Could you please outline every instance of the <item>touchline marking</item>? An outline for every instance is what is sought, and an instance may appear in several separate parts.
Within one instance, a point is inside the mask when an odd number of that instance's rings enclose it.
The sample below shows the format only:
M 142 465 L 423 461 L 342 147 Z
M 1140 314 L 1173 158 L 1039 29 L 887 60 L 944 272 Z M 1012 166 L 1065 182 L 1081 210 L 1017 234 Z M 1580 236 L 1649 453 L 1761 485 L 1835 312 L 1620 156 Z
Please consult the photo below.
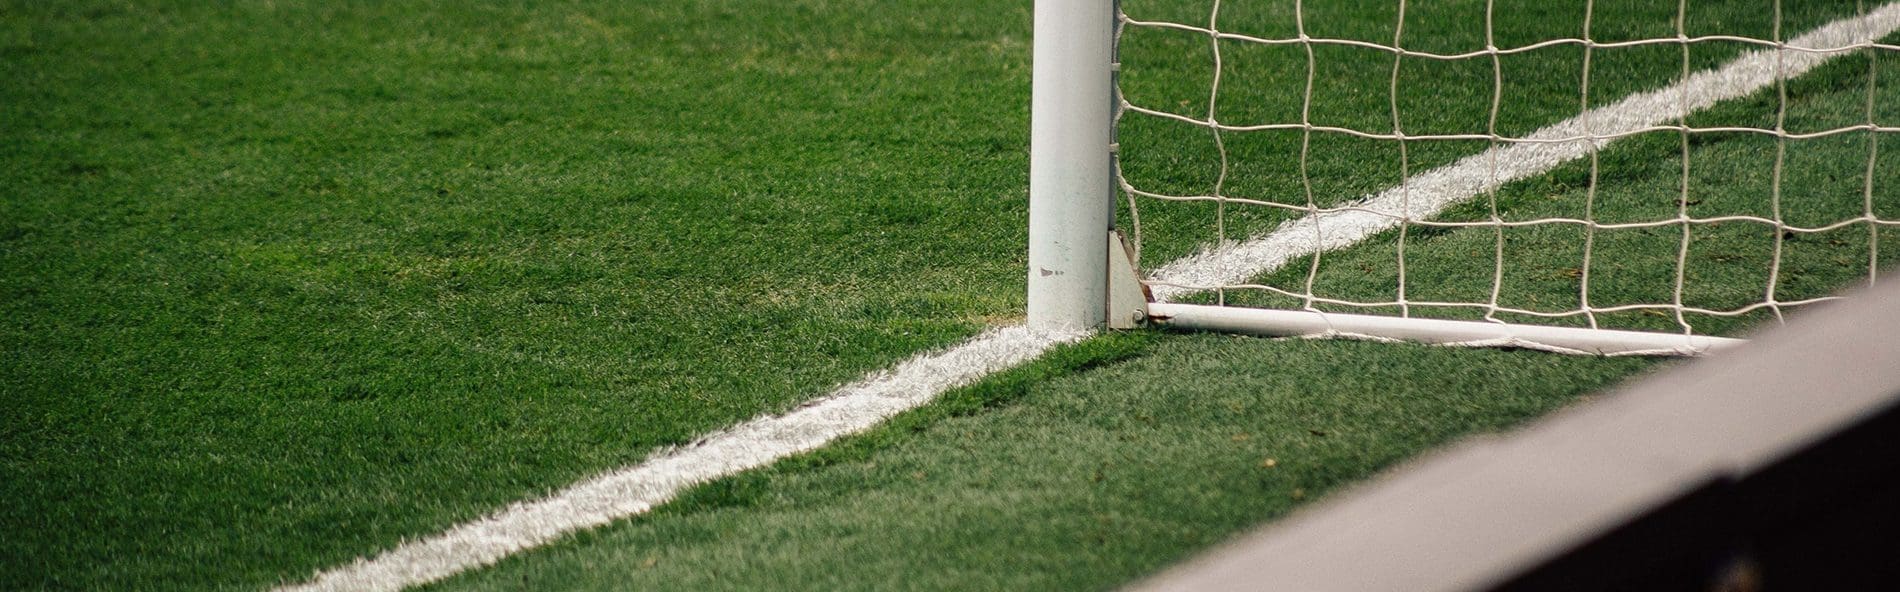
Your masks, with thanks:
M 1593 143 L 1598 150 L 1614 140 L 1599 139 L 1564 142 L 1507 144 L 1410 177 L 1401 185 L 1342 206 L 1361 209 L 1319 213 L 1288 221 L 1270 233 L 1241 242 L 1216 246 L 1157 268 L 1150 275 L 1153 298 L 1165 302 L 1213 287 L 1237 284 L 1277 269 L 1292 259 L 1349 246 L 1398 225 L 1401 211 L 1412 219 L 1428 219 L 1449 206 L 1489 192 L 1511 182 L 1542 174 L 1564 163 L 1589 156 Z M 1752 51 L 1719 68 L 1693 74 L 1685 81 L 1654 91 L 1640 93 L 1533 132 L 1528 138 L 1541 140 L 1616 135 L 1673 122 L 1685 110 L 1696 112 L 1726 100 L 1743 97 L 1774 83 L 1778 70 L 1775 50 Z M 1790 47 L 1833 48 L 1870 43 L 1900 29 L 1900 3 L 1891 3 L 1860 17 L 1837 20 L 1786 42 Z M 1791 79 L 1847 52 L 1781 51 L 1779 72 Z
M 929 402 L 944 391 L 972 383 L 989 374 L 1027 362 L 1053 346 L 1087 337 L 1087 332 L 1049 333 L 1014 325 L 990 330 L 955 347 L 914 357 L 889 370 L 874 373 L 785 414 L 755 418 L 676 449 L 660 452 L 641 463 L 582 481 L 541 499 L 515 503 L 493 514 L 317 574 L 308 582 L 277 588 L 284 591 L 392 591 L 432 582 L 559 539 L 567 534 L 646 512 L 693 485 L 761 466 L 869 428 L 894 415 Z M 1342 211 L 1296 219 L 1261 237 L 1208 250 L 1162 266 L 1151 277 L 1177 285 L 1153 285 L 1155 298 L 1165 301 L 1197 291 L 1199 286 L 1230 285 L 1273 270 L 1296 257 L 1354 244 L 1398 222 L 1375 212 Z M 1395 187 L 1354 203 L 1356 207 L 1395 214 L 1406 201 L 1412 218 L 1426 218 L 1455 203 L 1589 154 L 1588 141 L 1506 145 L 1415 176 L 1406 181 L 1407 201 Z M 1773 51 L 1749 52 L 1722 68 L 1695 74 L 1683 83 L 1631 97 L 1534 132 L 1533 139 L 1585 136 L 1584 118 L 1598 136 L 1666 123 L 1681 112 L 1683 91 L 1692 111 L 1746 95 L 1773 83 L 1777 71 Z M 1900 29 L 1900 2 L 1882 7 L 1862 17 L 1833 22 L 1788 42 L 1798 47 L 1838 47 L 1870 42 Z M 1782 56 L 1781 73 L 1791 78 L 1841 54 L 1788 51 Z

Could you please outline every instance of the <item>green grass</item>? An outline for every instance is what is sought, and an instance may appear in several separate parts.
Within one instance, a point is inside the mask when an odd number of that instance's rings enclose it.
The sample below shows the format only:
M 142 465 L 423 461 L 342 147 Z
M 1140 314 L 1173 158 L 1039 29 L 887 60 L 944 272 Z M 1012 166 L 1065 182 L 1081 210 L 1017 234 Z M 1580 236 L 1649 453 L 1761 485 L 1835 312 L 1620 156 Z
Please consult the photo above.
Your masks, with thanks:
M 784 410 L 871 370 L 1015 318 L 1022 305 L 1030 3 L 884 1 L 214 2 L 0 0 L 0 416 L 0 589 L 255 589 L 383 549 L 766 411 Z M 667 585 L 805 584 L 871 587 L 914 576 L 925 587 L 994 581 L 999 587 L 1109 587 L 1291 506 L 1294 487 L 1308 499 L 1458 434 L 1508 426 L 1645 366 L 1646 362 L 1336 343 L 1271 342 L 1141 334 L 1092 342 L 950 397 L 845 445 L 701 488 L 668 509 L 453 584 L 612 587 L 630 577 Z M 1130 97 L 1194 113 L 1205 91 L 1206 40 L 1161 36 L 1130 41 Z M 1489 68 L 1452 64 L 1408 74 L 1408 131 L 1467 129 L 1487 112 Z M 1205 185 L 1207 134 L 1127 124 L 1128 170 L 1185 190 Z M 1231 64 L 1225 121 L 1275 117 L 1286 110 L 1284 53 L 1235 49 Z M 1390 125 L 1383 96 L 1389 61 L 1343 54 L 1320 99 L 1347 124 Z M 1383 148 L 1344 144 L 1318 151 L 1311 176 L 1323 200 L 1347 199 L 1396 181 Z M 1644 140 L 1605 154 L 1631 197 L 1598 196 L 1638 216 L 1669 179 L 1669 142 Z M 1499 129 L 1513 134 L 1575 113 L 1573 77 L 1516 77 Z M 1848 136 L 1791 151 L 1792 189 L 1830 196 L 1858 181 L 1831 166 L 1865 162 L 1864 137 Z M 1866 257 L 1863 235 L 1790 240 L 1805 290 L 1847 282 Z M 1681 57 L 1670 49 L 1601 56 L 1593 96 L 1611 97 L 1665 82 Z M 1279 155 L 1288 142 L 1233 139 L 1235 192 L 1279 192 L 1300 177 Z M 1389 241 L 1327 256 L 1322 286 L 1352 297 L 1384 293 Z M 1151 263 L 1190 251 L 1211 238 L 1211 211 L 1145 209 Z M 1849 60 L 1790 86 L 1820 122 L 1852 116 L 1858 66 Z M 1573 166 L 1499 194 L 1512 216 L 1573 208 L 1579 174 Z M 1471 45 L 1471 1 L 1408 16 L 1407 37 L 1441 50 Z M 1313 7 L 1314 33 L 1389 42 L 1392 17 L 1360 4 Z M 1711 183 L 1762 174 L 1760 145 L 1712 137 L 1694 156 Z M 1542 237 L 1519 296 L 1563 300 L 1567 237 Z M 1647 3 L 1599 2 L 1601 38 L 1657 33 Z M 1741 2 L 1698 2 L 1696 25 L 1762 33 L 1762 13 Z M 1754 283 L 1760 248 L 1712 253 L 1708 285 Z M 1427 261 L 1489 247 L 1489 233 L 1445 232 L 1407 248 Z M 1286 32 L 1283 6 L 1230 7 L 1222 22 L 1262 35 Z M 1499 30 L 1565 34 L 1559 8 L 1502 11 Z M 1790 31 L 1853 11 L 1851 4 L 1790 3 Z M 1450 143 L 1414 151 L 1413 171 L 1484 147 Z M 1229 239 L 1274 222 L 1274 216 L 1230 212 Z M 1525 57 L 1525 68 L 1557 70 L 1578 57 L 1557 52 Z M 1698 67 L 1740 51 L 1717 45 L 1695 50 Z M 1706 115 L 1760 118 L 1761 100 Z M 1436 110 L 1410 102 L 1464 96 Z M 1169 7 L 1128 2 L 1140 17 Z
M 1490 295 L 1495 245 L 1502 239 L 1505 253 L 1499 301 L 1502 305 L 1550 313 L 1578 310 L 1583 304 L 1580 294 L 1586 237 L 1591 240 L 1591 306 L 1671 303 L 1683 230 L 1680 226 L 1588 232 L 1578 225 L 1546 225 L 1493 231 L 1487 228 L 1413 228 L 1405 238 L 1408 299 L 1484 303 Z M 1689 306 L 1728 311 L 1763 302 L 1773 280 L 1775 299 L 1785 302 L 1825 296 L 1900 261 L 1900 230 L 1857 224 L 1825 232 L 1777 234 L 1772 226 L 1752 221 L 1694 225 L 1684 267 L 1683 302 Z M 1677 215 L 1683 153 L 1679 136 L 1653 133 L 1625 141 L 1602 153 L 1596 178 L 1586 162 L 1569 163 L 1537 179 L 1508 186 L 1494 196 L 1502 219 L 1514 221 L 1551 217 L 1585 218 L 1584 204 L 1593 202 L 1594 216 L 1605 224 L 1665 220 Z M 1819 227 L 1862 216 L 1872 133 L 1852 133 L 1786 142 L 1780 193 L 1782 218 L 1794 226 Z M 1773 218 L 1776 139 L 1756 134 L 1712 133 L 1692 137 L 1688 153 L 1691 181 L 1685 210 L 1693 217 L 1744 215 Z M 1790 129 L 1815 130 L 1865 123 L 1867 60 L 1843 58 L 1788 86 Z M 1364 246 L 1324 256 L 1313 284 L 1316 295 L 1360 301 L 1390 301 L 1397 297 L 1397 232 L 1387 232 Z M 1772 90 L 1700 113 L 1701 124 L 1773 128 L 1776 99 Z M 1900 214 L 1900 199 L 1888 188 L 1900 185 L 1900 173 L 1887 154 L 1878 154 L 1872 182 L 1872 212 L 1887 220 Z M 1702 333 L 1733 333 L 1774 319 L 1772 309 L 1736 316 L 1689 314 L 1683 319 Z M 1597 315 L 1604 326 L 1669 331 L 1679 326 L 1673 316 L 1659 309 Z M 1441 220 L 1482 221 L 1489 216 L 1488 196 L 1451 209 Z M 1297 289 L 1307 280 L 1308 266 L 1299 264 L 1266 276 L 1263 283 Z M 1229 292 L 1229 301 L 1259 306 L 1299 307 L 1296 299 Z M 1429 316 L 1476 317 L 1482 310 L 1413 309 Z M 1876 101 L 1883 105 L 1900 104 L 1900 89 L 1876 86 Z M 1584 317 L 1539 321 L 1506 313 L 1504 320 L 1582 325 Z M 1396 307 L 1328 307 L 1332 309 L 1396 313 Z M 1780 268 L 1770 273 L 1780 246 Z
M 1190 335 L 1124 334 L 1064 350 L 823 451 L 703 486 L 661 511 L 448 581 L 435 589 L 886 589 L 1103 589 L 1125 584 L 1258 523 L 1452 438 L 1514 425 L 1652 366 L 1651 360 L 1568 358 L 1518 352 L 1466 351 L 1353 343 L 1277 342 Z M 1638 138 L 1604 152 L 1597 180 L 1582 163 L 1509 187 L 1497 197 L 1506 219 L 1578 214 L 1588 183 L 1599 183 L 1597 213 L 1606 222 L 1670 217 L 1675 211 L 1680 148 L 1674 135 Z M 1790 222 L 1810 226 L 1860 214 L 1869 136 L 1797 141 L 1784 165 L 1784 197 Z M 1775 142 L 1750 135 L 1710 135 L 1694 138 L 1692 214 L 1765 213 Z M 1745 304 L 1761 296 L 1769 238 L 1741 223 L 1697 228 L 1686 297 Z M 1419 231 L 1408 238 L 1414 298 L 1485 299 L 1494 234 L 1481 230 Z M 1672 274 L 1679 229 L 1614 231 L 1597 236 L 1596 306 L 1656 297 L 1652 280 Z M 1575 306 L 1582 236 L 1540 229 L 1506 234 L 1513 263 L 1504 302 Z M 1781 298 L 1824 294 L 1867 274 L 1868 229 L 1858 225 L 1836 233 L 1786 238 Z M 1846 58 L 1790 85 L 1790 130 L 1864 123 L 1866 60 Z M 1395 288 L 1392 233 L 1327 257 L 1315 286 L 1337 297 L 1372 299 Z M 1137 126 L 1124 145 L 1133 176 L 1179 181 L 1207 171 L 1204 131 L 1163 138 Z M 1211 213 L 1201 204 L 1148 204 L 1151 254 L 1182 255 L 1209 238 Z M 1666 83 L 1681 57 L 1672 49 L 1640 55 L 1597 56 L 1596 89 L 1611 96 Z M 1312 175 L 1325 201 L 1347 199 L 1397 182 L 1351 170 L 1366 163 L 1365 147 L 1346 139 L 1317 152 L 1331 169 Z M 1544 77 L 1511 99 L 1540 109 L 1500 114 L 1500 130 L 1518 134 L 1575 113 L 1575 82 Z M 1239 156 L 1230 188 L 1271 176 L 1297 184 L 1286 145 L 1246 145 L 1229 137 L 1230 154 Z M 1695 124 L 1771 127 L 1775 95 L 1766 92 L 1696 116 Z M 1458 118 L 1483 120 L 1485 101 L 1444 109 L 1418 109 L 1430 133 L 1453 132 Z M 1484 147 L 1481 143 L 1414 146 L 1414 172 Z M 1285 217 L 1229 211 L 1237 239 Z M 1735 332 L 1764 318 L 1697 318 L 1703 331 Z M 1337 88 L 1381 88 L 1388 71 L 1329 79 Z M 1606 324 L 1668 329 L 1674 319 L 1606 314 Z M 1238 102 L 1245 108 L 1298 107 L 1296 91 Z M 1692 63 L 1700 69 L 1744 48 L 1698 46 Z M 1894 212 L 1889 180 L 1883 169 L 1875 182 L 1878 212 Z M 1276 285 L 1297 286 L 1307 271 L 1301 266 L 1265 278 Z M 1517 66 L 1546 73 L 1580 57 L 1574 54 Z M 1451 219 L 1477 219 L 1490 209 L 1484 201 L 1454 209 Z M 1229 292 L 1228 301 L 1287 306 L 1287 302 Z M 1367 129 L 1378 130 L 1383 97 L 1374 96 Z M 1839 12 L 1793 15 L 1803 28 Z M 1547 14 L 1510 13 L 1526 26 Z M 1886 263 L 1900 244 L 1882 236 Z M 1896 93 L 1877 87 L 1882 105 L 1895 103 Z M 1658 31 L 1599 34 L 1602 41 Z M 1142 81 L 1139 66 L 1125 70 L 1125 81 Z M 1764 21 L 1739 30 L 1766 36 Z M 1191 75 L 1192 68 L 1174 68 L 1159 77 Z M 1203 90 L 1177 79 L 1159 86 Z M 1425 85 L 1411 93 L 1429 97 L 1441 91 Z M 1377 24 L 1336 17 L 1314 21 Z
M 1138 333 L 1116 335 L 1060 350 L 1029 366 L 1005 372 L 829 449 L 703 486 L 654 513 L 580 536 L 429 587 L 434 590 L 619 589 L 773 590 L 1082 590 L 1114 588 L 1421 451 L 1463 435 L 1506 428 L 1656 363 L 1649 359 L 1593 359 L 1517 351 L 1472 351 L 1409 345 Z
M 1025 121 L 1026 7 L 984 11 L 926 2 L 404 2 L 400 3 L 10 2 L 0 5 L 0 226 L 0 397 L 0 532 L 0 588 L 256 587 L 380 549 L 766 411 L 783 409 L 921 349 L 951 343 L 1021 311 Z M 874 6 L 893 18 L 857 19 Z

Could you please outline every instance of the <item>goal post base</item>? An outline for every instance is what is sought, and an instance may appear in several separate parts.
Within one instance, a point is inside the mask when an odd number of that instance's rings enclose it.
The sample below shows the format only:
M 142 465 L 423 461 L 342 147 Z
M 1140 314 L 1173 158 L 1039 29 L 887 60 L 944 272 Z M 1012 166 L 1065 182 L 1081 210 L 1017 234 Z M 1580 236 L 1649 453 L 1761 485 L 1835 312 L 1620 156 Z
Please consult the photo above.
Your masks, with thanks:
M 1111 230 L 1107 234 L 1106 254 L 1108 258 L 1107 267 L 1107 301 L 1106 322 L 1109 329 L 1131 329 L 1139 327 L 1146 323 L 1150 298 L 1147 288 L 1140 280 L 1136 270 L 1132 249 L 1118 231 Z
M 1527 325 L 1479 321 L 1468 321 L 1242 308 L 1157 302 L 1147 304 L 1149 319 L 1162 326 L 1180 329 L 1231 332 L 1280 337 L 1343 337 L 1469 346 L 1514 347 L 1587 355 L 1657 355 L 1698 356 L 1746 343 L 1741 339 L 1695 335 Z

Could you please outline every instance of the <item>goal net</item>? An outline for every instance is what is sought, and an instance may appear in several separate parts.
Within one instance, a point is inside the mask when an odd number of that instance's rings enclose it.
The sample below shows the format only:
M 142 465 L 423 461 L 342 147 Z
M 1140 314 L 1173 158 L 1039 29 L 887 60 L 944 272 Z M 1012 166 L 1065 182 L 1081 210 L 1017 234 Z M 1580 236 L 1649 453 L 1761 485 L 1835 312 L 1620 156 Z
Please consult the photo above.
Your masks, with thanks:
M 1755 0 L 1527 0 L 1359 2 L 1124 0 L 1111 12 L 1109 168 L 1116 195 L 1112 225 L 1124 238 L 1150 298 L 1148 317 L 1188 327 L 1513 345 L 1595 353 L 1696 353 L 1731 342 L 1720 337 L 1826 299 L 1839 288 L 1872 282 L 1900 251 L 1900 168 L 1881 143 L 1900 126 L 1900 84 L 1878 84 L 1900 21 L 1900 4 Z M 1045 126 L 1044 29 L 1050 17 L 1038 6 L 1037 126 Z M 1031 242 L 1032 323 L 1037 315 L 1037 269 L 1054 276 Z M 1032 225 L 1056 216 L 1032 203 Z M 1031 168 L 1058 168 L 1039 153 Z

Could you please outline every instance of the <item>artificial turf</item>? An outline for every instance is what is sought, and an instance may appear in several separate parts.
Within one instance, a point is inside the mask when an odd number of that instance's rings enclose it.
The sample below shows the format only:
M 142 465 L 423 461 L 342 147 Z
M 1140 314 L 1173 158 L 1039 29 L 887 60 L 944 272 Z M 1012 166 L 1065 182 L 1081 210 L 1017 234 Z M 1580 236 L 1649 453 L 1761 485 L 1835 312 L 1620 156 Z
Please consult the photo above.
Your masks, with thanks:
M 564 485 L 759 413 L 785 409 L 869 371 L 1016 318 L 1022 306 L 1030 3 L 704 0 L 679 2 L 0 2 L 0 405 L 0 589 L 253 588 L 293 579 Z M 1267 485 L 1255 473 L 1147 473 L 1086 496 L 1034 478 L 1036 460 L 989 468 L 929 456 L 961 442 L 1016 441 L 985 458 L 1049 454 L 1050 471 L 1087 456 L 1049 450 L 1068 439 L 1112 441 L 1120 427 L 1146 440 L 1097 452 L 1135 457 L 1166 441 L 1185 459 L 1212 434 L 1261 436 L 1249 456 L 1295 441 L 1233 426 L 1303 405 L 1372 425 L 1416 423 L 1404 437 L 1311 457 L 1327 469 L 1298 484 L 1307 498 L 1437 441 L 1527 418 L 1644 363 L 1362 345 L 1121 336 L 1061 355 L 1108 359 L 1145 351 L 1132 368 L 1048 361 L 1006 395 L 956 394 L 938 418 L 854 440 L 863 457 L 826 469 L 773 467 L 692 493 L 678 507 L 457 583 L 611 586 L 616 571 L 559 579 L 586 556 L 634 572 L 661 565 L 681 585 L 729 571 L 762 581 L 875 584 L 907 571 L 769 571 L 848 528 L 887 527 L 898 533 L 822 560 L 833 567 L 939 525 L 918 515 L 976 516 L 1009 499 L 1070 501 L 1020 511 L 1076 513 L 983 549 L 978 530 L 960 532 L 931 583 L 1089 564 L 1108 574 L 994 581 L 1096 588 L 1153 568 L 1252 520 L 1284 512 L 1285 502 L 1234 501 Z M 1071 527 L 1121 514 L 1188 532 L 1169 544 L 1125 542 L 1056 555 Z M 1574 114 L 1574 80 L 1530 77 L 1500 127 L 1520 131 Z M 1152 212 L 1151 262 L 1206 243 L 1208 213 Z M 1210 424 L 1143 428 L 1144 397 L 1241 402 L 1224 424 L 1213 407 L 1181 418 Z M 1369 4 L 1322 8 L 1333 34 L 1383 40 L 1392 16 Z M 1594 90 L 1606 97 L 1668 80 L 1671 54 L 1634 58 Z M 1470 42 L 1468 2 L 1409 16 L 1450 44 Z M 1058 390 L 1115 407 L 1070 426 L 1032 404 Z M 737 487 L 733 499 L 826 499 L 826 513 L 746 515 L 720 491 Z M 705 537 L 723 541 L 695 560 L 653 564 L 622 543 L 675 540 L 686 558 Z M 1145 513 L 1144 491 L 1230 500 L 1170 517 Z M 1415 108 L 1422 129 L 1468 124 L 1487 105 L 1460 100 L 1445 109 Z M 1377 188 L 1391 175 L 1318 174 L 1330 200 Z M 1417 88 L 1459 88 L 1490 80 L 1453 67 L 1420 70 Z M 888 485 L 924 473 L 895 500 L 849 498 L 849 480 Z M 1791 30 L 1853 12 L 1851 4 L 1791 6 Z M 1259 160 L 1238 190 L 1297 177 L 1283 160 Z M 1130 127 L 1131 140 L 1198 148 L 1206 138 Z M 1444 407 L 1404 407 L 1388 393 L 1437 385 L 1470 391 L 1419 395 Z M 1544 386 L 1485 403 L 1484 376 Z M 1730 1 L 1706 13 L 1760 30 L 1760 12 Z M 1350 373 L 1379 370 L 1352 391 L 1292 382 Z M 1865 148 L 1843 138 L 1815 161 L 1865 163 Z M 1341 102 L 1361 79 L 1374 100 L 1390 72 L 1341 75 Z M 1420 151 L 1416 167 L 1484 148 L 1478 145 Z M 1547 24 L 1543 13 L 1507 11 L 1501 28 Z M 1031 479 L 985 498 L 985 475 Z M 754 545 L 782 544 L 774 559 L 748 563 Z M 1806 87 L 1820 104 L 1853 83 Z M 1366 249 L 1340 255 L 1372 266 L 1391 257 Z M 1231 15 L 1233 25 L 1274 22 L 1267 11 Z M 923 487 L 953 466 L 963 487 Z M 1002 420 L 973 440 L 950 427 Z M 971 395 L 1021 403 L 968 407 Z M 1854 80 L 1846 65 L 1814 80 Z M 1741 49 L 1712 47 L 1699 66 Z M 1853 264 L 1816 283 L 1846 281 Z

